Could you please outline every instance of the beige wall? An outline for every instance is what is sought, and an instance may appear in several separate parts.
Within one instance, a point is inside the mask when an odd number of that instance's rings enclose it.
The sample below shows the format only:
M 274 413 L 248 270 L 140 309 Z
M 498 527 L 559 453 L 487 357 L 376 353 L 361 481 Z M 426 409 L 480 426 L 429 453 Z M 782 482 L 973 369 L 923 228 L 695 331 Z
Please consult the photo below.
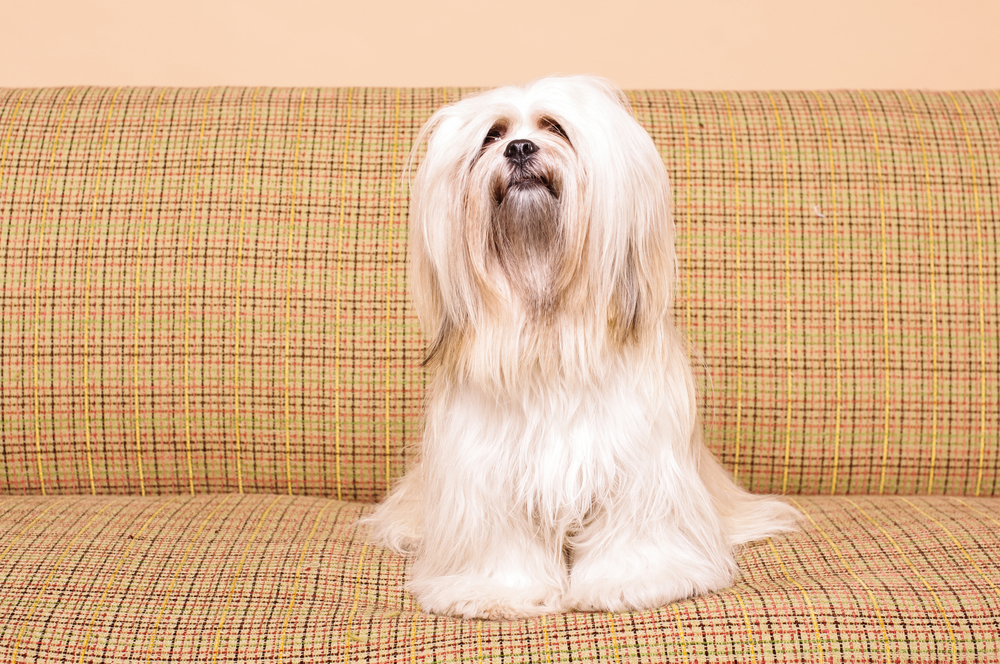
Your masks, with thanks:
M 0 86 L 101 85 L 186 85 L 250 84 L 296 86 L 474 86 L 526 80 L 551 72 L 588 72 L 608 76 L 627 88 L 753 89 L 758 88 L 1000 88 L 1000 0 L 694 0 L 687 2 L 560 0 L 427 0 L 354 0 L 348 3 L 313 0 L 92 0 L 0 0 Z

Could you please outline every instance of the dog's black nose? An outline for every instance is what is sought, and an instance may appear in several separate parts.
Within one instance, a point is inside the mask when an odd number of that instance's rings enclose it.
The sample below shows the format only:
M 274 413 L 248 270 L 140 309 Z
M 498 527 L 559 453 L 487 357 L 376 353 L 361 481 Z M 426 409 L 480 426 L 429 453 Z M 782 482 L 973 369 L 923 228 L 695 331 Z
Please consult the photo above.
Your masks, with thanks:
M 527 139 L 518 139 L 510 142 L 505 149 L 504 156 L 508 159 L 519 165 L 524 165 L 530 155 L 537 151 L 538 147 L 531 141 Z

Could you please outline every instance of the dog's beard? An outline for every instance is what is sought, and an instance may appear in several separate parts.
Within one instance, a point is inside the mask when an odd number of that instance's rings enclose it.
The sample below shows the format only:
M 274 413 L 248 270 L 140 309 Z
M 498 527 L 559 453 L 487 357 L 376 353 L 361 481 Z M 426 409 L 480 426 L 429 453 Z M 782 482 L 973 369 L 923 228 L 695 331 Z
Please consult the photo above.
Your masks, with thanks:
M 484 178 L 485 216 L 476 215 L 485 225 L 487 262 L 510 287 L 511 291 L 533 313 L 543 313 L 551 309 L 557 297 L 555 282 L 559 273 L 563 243 L 563 217 L 560 197 L 561 181 L 551 164 L 539 159 L 532 159 L 520 166 L 506 161 L 496 164 L 493 171 Z
M 502 175 L 495 187 L 488 221 L 488 247 L 493 259 L 512 287 L 533 309 L 544 310 L 551 307 L 555 296 L 554 285 L 561 245 L 560 204 L 552 181 L 535 173 L 508 172 Z

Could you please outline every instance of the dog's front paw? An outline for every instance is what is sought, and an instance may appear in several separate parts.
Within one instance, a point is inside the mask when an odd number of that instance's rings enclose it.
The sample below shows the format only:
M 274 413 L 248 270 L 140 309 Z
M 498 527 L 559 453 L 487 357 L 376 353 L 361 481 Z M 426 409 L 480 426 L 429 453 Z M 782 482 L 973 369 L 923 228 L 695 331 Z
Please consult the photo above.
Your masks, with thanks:
M 645 565 L 639 565 L 637 561 L 611 556 L 604 559 L 591 558 L 584 564 L 572 569 L 569 588 L 563 600 L 567 610 L 616 612 L 653 609 L 697 595 L 718 590 L 733 584 L 736 567 L 723 559 L 719 565 L 695 564 L 684 564 L 676 559 L 672 565 L 663 564 L 653 565 L 647 559 Z
M 493 620 L 510 620 L 526 618 L 557 612 L 563 610 L 560 589 L 543 586 L 518 588 L 505 585 L 490 577 L 471 577 L 456 575 L 449 575 L 412 580 L 407 586 L 419 603 L 422 610 L 432 613 L 465 618 L 477 618 Z
M 621 612 L 657 608 L 689 597 L 696 593 L 690 584 L 677 579 L 652 579 L 644 577 L 632 579 L 617 579 L 611 578 L 571 584 L 570 592 L 563 598 L 565 609 L 589 612 Z

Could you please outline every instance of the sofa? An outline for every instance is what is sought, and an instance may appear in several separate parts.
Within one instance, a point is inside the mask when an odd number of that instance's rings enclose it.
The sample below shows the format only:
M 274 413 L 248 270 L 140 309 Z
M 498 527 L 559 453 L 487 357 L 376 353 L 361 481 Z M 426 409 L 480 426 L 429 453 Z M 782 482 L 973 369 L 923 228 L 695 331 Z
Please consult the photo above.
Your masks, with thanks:
M 166 662 L 997 662 L 1000 625 L 1000 91 L 627 92 L 633 112 L 659 148 L 672 180 L 679 270 L 675 313 L 697 370 L 706 443 L 739 483 L 751 491 L 780 494 L 804 513 L 801 532 L 750 544 L 738 553 L 742 573 L 733 587 L 646 612 L 568 613 L 517 621 L 466 621 L 424 613 L 405 589 L 409 560 L 371 544 L 359 522 L 419 453 L 424 343 L 407 295 L 407 162 L 418 128 L 435 109 L 471 91 L 463 89 L 81 88 L 0 89 L 0 662 Z

